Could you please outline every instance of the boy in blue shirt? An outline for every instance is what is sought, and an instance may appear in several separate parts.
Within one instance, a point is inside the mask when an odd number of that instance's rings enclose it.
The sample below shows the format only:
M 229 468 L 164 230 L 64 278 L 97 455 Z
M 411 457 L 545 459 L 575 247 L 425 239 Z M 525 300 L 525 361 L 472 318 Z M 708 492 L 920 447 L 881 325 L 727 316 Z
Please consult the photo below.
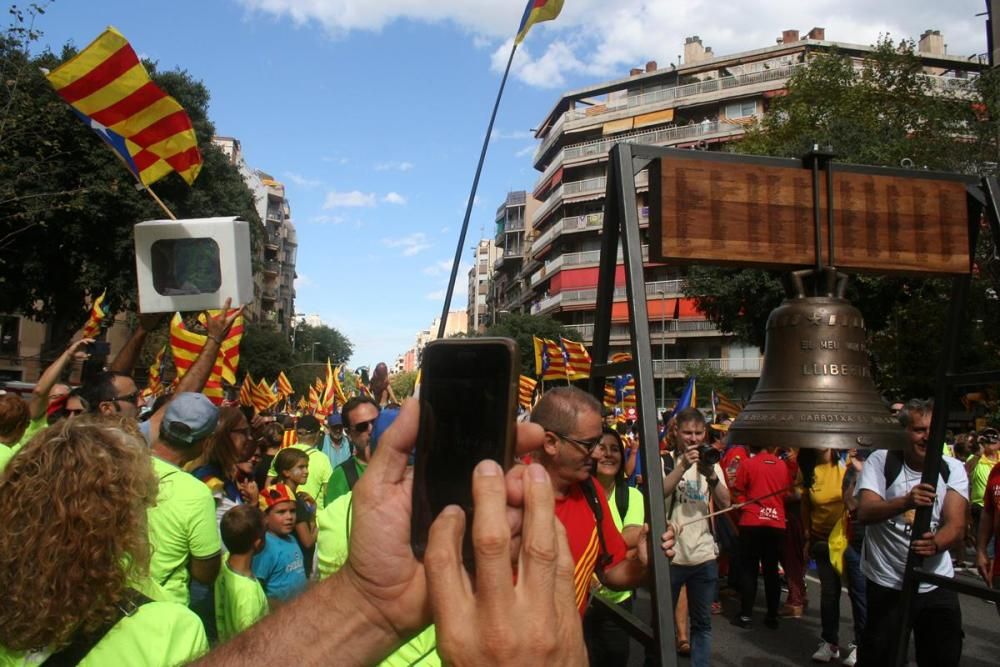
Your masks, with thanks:
M 295 495 L 287 485 L 278 483 L 267 487 L 260 493 L 260 504 L 266 515 L 267 532 L 264 549 L 254 556 L 252 566 L 253 574 L 261 583 L 272 607 L 291 600 L 305 589 L 307 583 L 302 552 L 297 541 L 292 535 L 295 527 L 296 511 Z

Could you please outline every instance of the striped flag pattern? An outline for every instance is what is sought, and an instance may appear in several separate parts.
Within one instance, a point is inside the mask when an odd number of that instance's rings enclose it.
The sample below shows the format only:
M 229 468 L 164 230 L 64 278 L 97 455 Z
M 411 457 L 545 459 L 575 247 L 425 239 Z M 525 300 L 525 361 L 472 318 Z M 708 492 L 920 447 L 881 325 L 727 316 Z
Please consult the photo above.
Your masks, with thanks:
M 236 380 L 236 373 L 240 359 L 240 345 L 244 329 L 243 315 L 239 315 L 234 321 L 226 337 L 220 346 L 221 368 L 217 368 L 222 380 L 235 386 Z M 198 321 L 202 326 L 206 326 L 207 316 L 217 317 L 221 314 L 221 310 L 212 310 L 199 314 Z
M 103 302 L 106 295 L 106 290 L 92 302 L 91 309 L 87 321 L 82 330 L 82 338 L 95 338 L 101 333 L 101 324 L 107 315 L 103 307 Z
M 564 0 L 528 0 L 527 4 L 522 17 L 515 40 L 515 44 L 520 44 L 526 36 L 531 27 L 538 23 L 551 20 L 557 18 L 564 4 Z
M 46 75 L 59 96 L 71 106 L 76 114 L 116 152 L 126 166 L 144 185 L 148 186 L 173 171 L 191 185 L 201 169 L 202 159 L 190 117 L 176 100 L 168 95 L 152 81 L 129 42 L 113 26 L 108 28 L 74 57 Z
M 725 413 L 730 417 L 735 418 L 742 411 L 742 407 L 737 404 L 733 401 L 722 394 L 713 390 L 711 395 L 714 414 Z
M 567 379 L 567 363 L 566 352 L 560 344 L 550 340 L 533 337 L 535 356 L 536 375 L 543 380 Z
M 278 394 L 286 398 L 291 396 L 294 392 L 292 387 L 284 371 L 280 371 L 276 381 Z
M 284 430 L 282 443 L 280 447 L 282 449 L 290 447 L 297 444 L 297 432 L 295 428 L 293 428 Z
M 566 363 L 566 375 L 569 380 L 574 380 L 589 379 L 591 370 L 591 357 L 584 344 L 579 342 L 568 340 L 564 338 L 560 338 L 561 347 Z
M 308 392 L 309 396 L 308 404 L 311 411 L 315 413 L 319 405 L 320 401 L 320 396 L 315 387 L 310 385 Z
M 143 397 L 147 400 L 157 397 L 164 392 L 164 388 L 162 380 L 162 362 L 168 346 L 164 345 L 156 355 L 148 371 L 148 380 L 146 388 L 142 392 Z
M 277 403 L 279 399 L 272 391 L 268 383 L 263 378 L 254 386 L 253 399 L 253 403 L 256 410 L 262 413 Z
M 527 376 L 520 375 L 519 382 L 519 388 L 518 401 L 520 406 L 526 410 L 532 407 L 537 381 Z
M 248 373 L 244 378 L 240 388 L 239 397 L 240 406 L 250 407 L 254 407 L 253 396 L 253 391 L 254 383 L 251 376 Z

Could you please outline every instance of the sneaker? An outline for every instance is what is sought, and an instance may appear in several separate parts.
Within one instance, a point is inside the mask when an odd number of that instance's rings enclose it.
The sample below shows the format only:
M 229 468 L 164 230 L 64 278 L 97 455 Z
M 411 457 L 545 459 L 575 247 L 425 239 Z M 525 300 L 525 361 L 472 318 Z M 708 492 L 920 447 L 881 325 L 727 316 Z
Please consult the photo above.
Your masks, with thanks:
M 747 629 L 751 628 L 752 624 L 752 619 L 748 616 L 742 616 L 742 615 L 737 618 L 737 625 L 742 628 Z
M 812 661 L 826 663 L 834 659 L 839 658 L 840 652 L 839 647 L 822 640 L 817 650 L 812 656 Z
M 856 664 L 857 656 L 857 646 L 852 643 L 847 648 L 847 653 L 846 657 L 842 659 L 842 664 L 848 667 L 852 667 Z
M 721 602 L 717 601 L 713 601 L 711 605 L 711 615 L 720 615 L 722 612 L 722 607 Z

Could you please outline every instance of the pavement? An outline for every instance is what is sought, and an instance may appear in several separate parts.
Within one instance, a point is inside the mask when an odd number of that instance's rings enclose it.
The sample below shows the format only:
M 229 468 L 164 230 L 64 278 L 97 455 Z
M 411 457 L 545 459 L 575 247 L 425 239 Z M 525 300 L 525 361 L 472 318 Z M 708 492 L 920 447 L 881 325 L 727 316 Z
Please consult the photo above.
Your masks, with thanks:
M 723 600 L 723 614 L 713 616 L 712 653 L 712 664 L 721 667 L 762 667 L 815 665 L 810 658 L 820 642 L 819 581 L 813 571 L 806 576 L 810 602 L 801 619 L 782 619 L 777 630 L 765 628 L 762 622 L 765 608 L 762 582 L 758 588 L 758 597 L 754 613 L 754 625 L 750 630 L 739 628 L 733 623 L 738 607 L 737 600 Z M 995 667 L 1000 664 L 1000 618 L 994 605 L 972 597 L 960 595 L 965 636 L 962 667 Z M 841 643 L 845 645 L 854 638 L 850 602 L 844 588 L 841 600 Z M 650 609 L 650 596 L 646 590 L 637 592 L 636 612 L 648 622 Z M 633 640 L 628 666 L 642 667 L 644 652 L 640 644 Z M 678 657 L 677 665 L 686 667 L 691 662 L 686 658 Z M 971 572 L 963 573 L 957 576 L 982 581 Z M 832 661 L 829 665 L 840 665 L 839 661 Z

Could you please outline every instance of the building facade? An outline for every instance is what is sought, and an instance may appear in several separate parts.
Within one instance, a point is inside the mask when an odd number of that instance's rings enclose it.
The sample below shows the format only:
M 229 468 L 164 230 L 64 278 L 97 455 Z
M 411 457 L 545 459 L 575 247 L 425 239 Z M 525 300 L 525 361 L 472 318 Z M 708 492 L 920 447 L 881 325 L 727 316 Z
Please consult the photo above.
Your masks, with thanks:
M 414 346 L 399 356 L 393 364 L 393 373 L 415 371 L 419 368 L 422 352 L 427 343 L 438 338 L 438 330 L 440 326 L 440 316 L 436 316 L 429 328 L 417 332 Z M 470 320 L 465 310 L 449 311 L 445 325 L 444 336 L 446 338 L 459 334 L 467 333 Z
M 539 202 L 526 191 L 509 192 L 504 202 L 497 208 L 495 220 L 496 225 L 495 232 L 496 258 L 494 262 L 488 289 L 487 307 L 489 322 L 495 322 L 504 314 L 515 311 L 520 305 L 521 286 L 517 278 L 523 266 L 525 253 L 531 233 L 531 221 Z
M 491 278 L 498 255 L 498 248 L 493 239 L 480 240 L 473 250 L 473 265 L 468 274 L 468 303 L 467 312 L 468 320 L 467 331 L 482 333 L 491 323 L 490 310 L 488 306 L 488 298 Z
M 683 62 L 662 69 L 651 61 L 642 69 L 633 69 L 628 77 L 565 93 L 538 126 L 533 166 L 542 174 L 527 199 L 538 199 L 525 216 L 526 232 L 516 273 L 507 274 L 507 256 L 498 262 L 489 302 L 494 311 L 514 311 L 551 316 L 577 331 L 588 345 L 593 338 L 608 153 L 619 142 L 717 151 L 743 135 L 748 124 L 761 117 L 774 97 L 784 94 L 789 78 L 817 54 L 836 50 L 862 62 L 872 47 L 827 41 L 824 28 L 814 28 L 803 37 L 795 30 L 784 31 L 774 46 L 718 57 L 695 36 L 685 40 Z M 663 379 L 678 384 L 691 365 L 709 367 L 732 376 L 739 396 L 749 396 L 760 374 L 761 351 L 721 333 L 684 293 L 684 269 L 648 261 L 648 178 L 645 170 L 636 176 L 643 241 L 642 250 L 658 404 L 665 404 Z M 961 90 L 983 66 L 975 60 L 946 54 L 940 32 L 927 30 L 919 41 L 918 52 L 933 91 L 948 93 Z M 611 353 L 628 350 L 630 339 L 623 266 L 618 264 L 611 336 Z M 500 216 L 509 209 L 510 196 L 498 212 L 497 243 L 501 242 Z M 470 328 L 472 324 L 472 276 L 470 272 Z

